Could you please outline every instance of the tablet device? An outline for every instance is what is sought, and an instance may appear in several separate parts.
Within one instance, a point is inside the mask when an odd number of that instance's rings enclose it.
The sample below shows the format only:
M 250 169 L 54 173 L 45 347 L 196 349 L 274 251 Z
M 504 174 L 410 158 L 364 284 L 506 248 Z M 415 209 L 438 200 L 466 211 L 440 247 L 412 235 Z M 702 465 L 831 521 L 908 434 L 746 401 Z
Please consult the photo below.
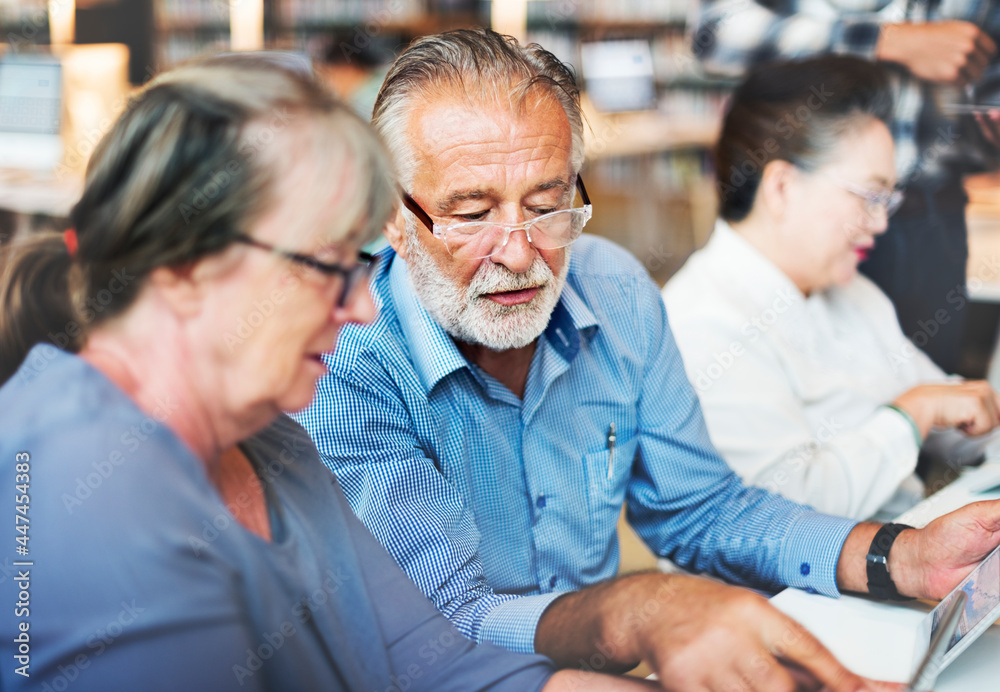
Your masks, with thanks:
M 771 599 L 774 605 L 806 627 L 851 671 L 870 678 L 898 682 L 910 681 L 914 671 L 927 654 L 934 636 L 940 632 L 946 620 L 946 613 L 956 600 L 966 600 L 960 611 L 956 631 L 948 638 L 947 646 L 934 668 L 935 675 L 951 664 L 1000 617 L 1000 547 L 990 553 L 961 583 L 930 612 L 921 612 L 917 608 L 844 595 L 837 600 L 789 588 Z
M 988 113 L 994 111 L 1000 111 L 1000 73 L 992 67 L 979 82 L 966 88 L 969 103 L 957 103 L 941 104 L 942 111 L 947 114 L 959 114 Z
M 1000 546 L 991 552 L 921 623 L 921 629 L 918 641 L 929 641 L 941 626 L 951 602 L 957 599 L 964 593 L 967 600 L 960 616 L 956 633 L 952 637 L 947 650 L 942 658 L 940 668 L 942 669 L 949 664 L 1000 617 Z
M 916 670 L 905 692 L 930 692 L 935 684 L 938 674 L 943 667 L 942 661 L 952 642 L 967 601 L 966 593 L 959 591 L 947 604 L 938 623 L 937 630 L 933 633 L 931 642 L 926 654 Z
M 966 114 L 975 114 L 979 113 L 986 114 L 993 112 L 1000 112 L 1000 104 L 965 104 L 953 103 L 951 104 L 943 104 L 941 108 L 945 114 L 955 115 Z

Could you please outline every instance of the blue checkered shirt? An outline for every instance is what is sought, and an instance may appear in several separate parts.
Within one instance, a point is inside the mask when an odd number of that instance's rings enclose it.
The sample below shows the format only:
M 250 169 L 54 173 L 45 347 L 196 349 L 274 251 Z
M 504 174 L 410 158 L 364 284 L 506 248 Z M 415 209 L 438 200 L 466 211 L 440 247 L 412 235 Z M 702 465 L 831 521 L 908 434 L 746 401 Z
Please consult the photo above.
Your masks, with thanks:
M 630 523 L 653 551 L 689 568 L 772 590 L 789 584 L 836 596 L 835 572 L 839 551 L 854 522 L 822 515 L 759 489 L 745 487 L 714 449 L 669 327 L 659 290 L 636 259 L 608 241 L 585 235 L 574 245 L 567 283 L 534 355 L 522 400 L 467 359 L 415 299 L 403 260 L 387 250 L 371 288 L 380 312 L 374 325 L 344 328 L 312 406 L 296 416 L 313 437 L 327 466 L 335 472 L 356 513 L 430 599 L 466 635 L 524 652 L 532 651 L 536 626 L 544 609 L 560 594 L 614 577 L 619 563 L 616 523 L 624 501 Z M 612 459 L 606 438 L 613 422 L 617 438 Z
M 1000 44 L 1000 3 L 988 0 L 734 0 L 702 0 L 692 47 L 708 73 L 737 76 L 751 65 L 768 60 L 805 58 L 824 53 L 846 54 L 874 60 L 882 24 L 956 19 L 975 23 Z M 896 147 L 896 167 L 900 181 L 935 180 L 958 173 L 986 170 L 997 166 L 997 152 L 983 137 L 971 116 L 945 116 L 938 104 L 964 102 L 960 88 L 936 85 L 918 79 L 900 65 L 885 63 L 894 95 L 894 115 L 891 127 Z M 999 66 L 993 64 L 987 73 L 995 73 Z

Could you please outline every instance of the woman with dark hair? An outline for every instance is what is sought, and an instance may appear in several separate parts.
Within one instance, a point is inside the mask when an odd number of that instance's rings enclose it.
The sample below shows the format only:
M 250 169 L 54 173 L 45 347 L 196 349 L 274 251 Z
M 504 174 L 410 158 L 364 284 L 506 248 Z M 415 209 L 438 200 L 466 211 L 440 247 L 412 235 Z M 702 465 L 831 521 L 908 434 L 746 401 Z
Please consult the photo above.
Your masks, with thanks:
M 764 65 L 752 71 L 735 91 L 724 120 L 716 155 L 720 218 L 707 245 L 695 253 L 665 287 L 663 295 L 688 374 L 699 394 L 713 442 L 731 466 L 747 480 L 826 512 L 859 518 L 898 514 L 922 498 L 923 486 L 914 473 L 920 449 L 931 430 L 951 429 L 950 437 L 935 434 L 937 447 L 947 450 L 959 431 L 975 436 L 998 426 L 998 397 L 987 383 L 951 380 L 903 336 L 887 296 L 856 271 L 899 203 L 890 131 L 891 95 L 881 69 L 860 59 L 833 56 L 797 62 Z
M 439 614 L 357 519 L 303 429 L 281 413 L 308 405 L 341 325 L 372 320 L 374 311 L 365 281 L 369 269 L 358 248 L 381 230 L 395 209 L 395 185 L 384 148 L 367 125 L 305 75 L 268 56 L 231 55 L 202 61 L 158 77 L 135 98 L 92 156 L 82 198 L 72 212 L 74 231 L 16 239 L 0 255 L 0 345 L 6 383 L 0 389 L 0 507 L 16 526 L 5 548 L 0 594 L 4 607 L 0 684 L 3 690 L 473 690 L 646 689 L 645 683 L 554 671 L 547 659 L 472 645 Z

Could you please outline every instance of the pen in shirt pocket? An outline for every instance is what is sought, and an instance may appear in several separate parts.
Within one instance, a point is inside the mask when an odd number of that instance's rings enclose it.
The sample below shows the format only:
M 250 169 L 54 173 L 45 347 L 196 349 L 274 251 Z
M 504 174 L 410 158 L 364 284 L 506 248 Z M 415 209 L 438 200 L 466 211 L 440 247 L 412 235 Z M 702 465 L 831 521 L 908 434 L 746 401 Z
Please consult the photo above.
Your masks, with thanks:
M 609 482 L 612 478 L 614 461 L 614 455 L 616 439 L 615 428 L 614 422 L 611 422 L 607 434 L 607 447 L 609 455 L 609 460 L 607 472 L 607 479 Z

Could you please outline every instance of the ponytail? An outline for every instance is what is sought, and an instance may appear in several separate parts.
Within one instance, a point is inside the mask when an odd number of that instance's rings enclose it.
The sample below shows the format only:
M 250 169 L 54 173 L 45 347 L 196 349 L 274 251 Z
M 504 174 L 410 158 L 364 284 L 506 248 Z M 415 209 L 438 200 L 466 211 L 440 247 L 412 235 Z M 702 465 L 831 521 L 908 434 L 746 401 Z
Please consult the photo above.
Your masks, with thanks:
M 71 297 L 71 277 L 73 264 L 62 234 L 46 231 L 17 236 L 11 242 L 0 246 L 0 385 L 7 381 L 18 369 L 32 347 L 39 343 L 52 343 L 68 351 L 77 351 L 80 345 L 81 329 Z

